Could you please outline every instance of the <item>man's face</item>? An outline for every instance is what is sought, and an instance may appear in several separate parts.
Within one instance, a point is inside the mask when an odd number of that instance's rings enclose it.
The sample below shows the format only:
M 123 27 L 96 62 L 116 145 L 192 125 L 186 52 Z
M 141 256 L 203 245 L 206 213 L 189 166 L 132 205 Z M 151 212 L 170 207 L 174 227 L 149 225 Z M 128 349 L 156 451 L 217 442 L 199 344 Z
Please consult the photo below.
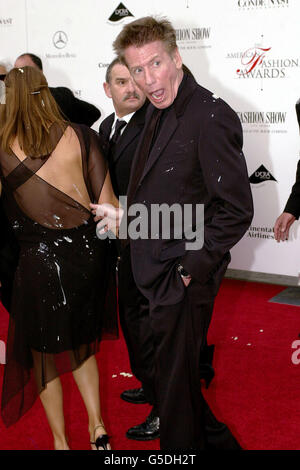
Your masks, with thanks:
M 155 41 L 140 47 L 132 46 L 125 49 L 125 59 L 131 74 L 139 88 L 145 93 L 147 97 L 154 106 L 160 109 L 168 108 L 176 98 L 179 86 L 183 75 L 182 68 L 182 59 L 177 49 L 171 54 L 168 53 L 162 41 Z
M 33 67 L 38 68 L 36 65 L 28 55 L 24 55 L 26 56 L 18 57 L 16 60 L 14 66 L 16 68 L 20 68 L 25 66 L 29 66 Z
M 122 117 L 137 111 L 144 103 L 146 98 L 143 92 L 137 87 L 132 78 L 127 67 L 121 64 L 115 64 L 112 69 L 109 83 L 105 82 L 104 85 L 104 89 L 107 96 L 113 100 L 115 110 L 118 117 Z

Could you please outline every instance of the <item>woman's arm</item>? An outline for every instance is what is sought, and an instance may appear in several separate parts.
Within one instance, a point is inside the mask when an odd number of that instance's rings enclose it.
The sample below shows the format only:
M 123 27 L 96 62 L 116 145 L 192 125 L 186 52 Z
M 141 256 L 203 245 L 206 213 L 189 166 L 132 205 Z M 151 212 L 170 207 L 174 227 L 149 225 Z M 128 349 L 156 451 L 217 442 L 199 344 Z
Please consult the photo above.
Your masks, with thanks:
M 107 203 L 112 205 L 117 208 L 119 207 L 119 202 L 117 198 L 114 193 L 111 182 L 110 174 L 108 170 L 99 198 L 98 203 L 99 204 Z
M 119 228 L 124 211 L 119 205 L 119 201 L 115 195 L 112 187 L 111 180 L 109 172 L 108 171 L 102 188 L 98 202 L 98 204 L 90 204 L 94 218 L 95 222 L 99 222 L 97 225 L 97 233 L 101 235 L 109 231 L 113 232 L 117 237 L 118 235 Z

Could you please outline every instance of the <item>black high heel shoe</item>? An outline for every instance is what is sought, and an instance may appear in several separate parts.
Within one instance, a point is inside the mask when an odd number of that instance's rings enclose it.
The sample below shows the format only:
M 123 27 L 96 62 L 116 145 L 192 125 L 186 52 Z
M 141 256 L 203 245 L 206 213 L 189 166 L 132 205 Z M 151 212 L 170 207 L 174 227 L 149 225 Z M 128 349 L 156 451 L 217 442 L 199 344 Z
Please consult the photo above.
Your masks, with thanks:
M 108 448 L 109 440 L 109 436 L 106 434 L 102 434 L 96 438 L 94 442 L 90 441 L 90 444 L 95 445 L 97 451 L 102 449 L 105 450 L 111 450 Z M 99 425 L 95 427 L 94 432 L 94 436 L 96 431 L 99 427 L 101 427 L 103 428 L 103 425 Z

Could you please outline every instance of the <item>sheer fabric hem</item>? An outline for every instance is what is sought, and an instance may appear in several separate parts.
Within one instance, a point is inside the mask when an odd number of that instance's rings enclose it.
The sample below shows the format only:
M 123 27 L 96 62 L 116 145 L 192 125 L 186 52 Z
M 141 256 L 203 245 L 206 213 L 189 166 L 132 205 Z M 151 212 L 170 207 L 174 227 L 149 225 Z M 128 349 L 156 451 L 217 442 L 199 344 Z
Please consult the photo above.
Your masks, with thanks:
M 99 352 L 100 342 L 100 338 L 98 338 L 90 343 L 81 345 L 78 349 L 70 350 L 55 354 L 41 352 L 31 349 L 32 367 L 27 367 L 14 358 L 8 357 L 5 369 L 1 411 L 3 422 L 7 428 L 14 424 L 32 408 L 40 394 L 46 388 L 48 383 L 65 374 L 72 372 L 77 369 L 88 359 Z

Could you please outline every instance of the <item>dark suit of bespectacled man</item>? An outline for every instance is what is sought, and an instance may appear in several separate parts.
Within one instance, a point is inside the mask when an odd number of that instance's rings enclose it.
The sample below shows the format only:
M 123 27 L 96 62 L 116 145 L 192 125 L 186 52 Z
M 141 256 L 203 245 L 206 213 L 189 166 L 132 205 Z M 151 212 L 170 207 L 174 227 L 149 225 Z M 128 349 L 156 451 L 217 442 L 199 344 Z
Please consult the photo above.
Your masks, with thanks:
M 9 310 L 11 297 L 14 274 L 18 262 L 19 250 L 18 245 L 7 219 L 3 211 L 0 199 L 0 220 L 1 224 L 0 245 L 0 280 L 2 285 L 1 292 L 1 299 L 5 307 Z M 80 99 L 76 98 L 70 89 L 66 87 L 48 87 L 58 105 L 62 113 L 64 118 L 71 122 L 91 126 L 101 117 L 100 111 L 92 104 Z M 16 67 L 31 66 L 43 71 L 43 67 L 41 59 L 36 55 L 29 53 L 25 53 L 18 57 L 14 65 Z M 5 74 L 0 72 L 4 80 Z
M 141 382 L 141 387 L 124 391 L 121 395 L 122 400 L 132 403 L 151 403 L 153 407 L 145 422 L 134 426 L 127 431 L 127 438 L 142 440 L 151 440 L 159 437 L 159 421 L 155 405 L 153 374 L 154 353 L 153 344 L 149 315 L 149 302 L 138 289 L 133 278 L 129 244 L 123 251 L 117 239 L 116 253 L 118 285 L 119 317 L 129 355 L 131 369 L 136 378 Z M 115 111 L 102 122 L 99 129 L 99 134 L 104 144 L 104 152 L 107 156 L 113 189 L 117 197 L 126 196 L 133 157 L 145 122 L 145 116 L 148 105 L 144 95 L 135 85 L 126 66 L 116 59 L 108 66 L 104 88 L 105 92 L 108 98 L 112 99 Z
M 130 241 L 133 275 L 138 287 L 149 302 L 151 327 L 155 346 L 155 389 L 160 421 L 160 444 L 162 449 L 241 449 L 240 445 L 227 426 L 217 420 L 204 399 L 201 388 L 201 362 L 216 295 L 230 259 L 229 251 L 245 233 L 253 218 L 253 204 L 245 160 L 242 150 L 243 139 L 241 125 L 236 113 L 221 99 L 196 83 L 193 77 L 182 71 L 182 60 L 177 47 L 175 31 L 169 21 L 147 17 L 127 24 L 114 42 L 114 50 L 126 64 L 135 82 L 151 102 L 147 110 L 146 121 L 134 158 L 128 190 L 128 208 L 137 202 L 147 208 L 148 236 L 131 237 Z M 183 209 L 185 204 L 192 208 L 186 236 L 178 237 L 174 217 L 169 219 L 169 237 L 163 224 L 152 226 L 151 210 L 163 203 L 170 207 L 175 203 Z M 204 244 L 200 247 L 197 240 L 193 250 L 187 243 L 191 235 L 190 228 L 197 236 L 197 211 L 200 204 L 204 205 Z M 129 238 L 131 221 L 137 222 L 127 210 Z M 126 218 L 124 216 L 119 231 L 123 234 Z

